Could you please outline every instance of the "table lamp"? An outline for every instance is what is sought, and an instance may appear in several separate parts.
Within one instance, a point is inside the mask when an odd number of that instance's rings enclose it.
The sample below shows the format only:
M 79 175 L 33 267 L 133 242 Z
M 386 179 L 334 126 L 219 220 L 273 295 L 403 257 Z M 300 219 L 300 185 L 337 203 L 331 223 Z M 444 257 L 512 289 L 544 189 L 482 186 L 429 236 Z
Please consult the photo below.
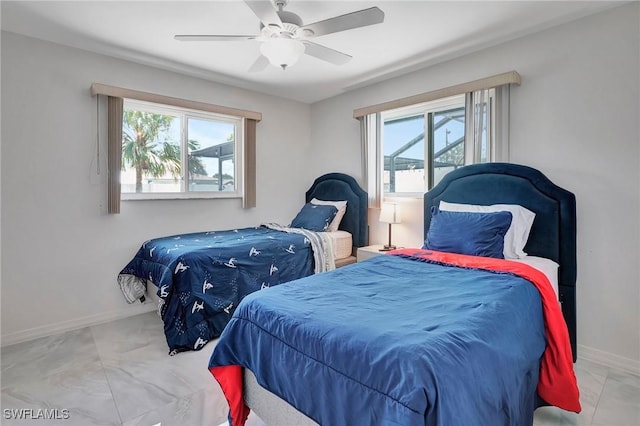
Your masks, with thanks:
M 383 247 L 380 251 L 387 251 L 396 249 L 396 246 L 391 244 L 391 228 L 392 224 L 396 224 L 401 223 L 399 212 L 398 203 L 383 203 L 381 208 L 379 221 L 384 223 L 388 223 L 388 244 Z

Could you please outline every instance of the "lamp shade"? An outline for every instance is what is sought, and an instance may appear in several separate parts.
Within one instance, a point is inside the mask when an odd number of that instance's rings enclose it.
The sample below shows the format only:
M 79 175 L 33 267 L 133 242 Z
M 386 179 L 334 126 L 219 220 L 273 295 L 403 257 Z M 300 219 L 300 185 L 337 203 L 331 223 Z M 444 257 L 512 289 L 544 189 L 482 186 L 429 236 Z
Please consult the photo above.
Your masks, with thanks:
M 379 217 L 380 222 L 392 224 L 401 223 L 401 220 L 399 212 L 398 204 L 394 203 L 383 203 L 380 213 L 380 219 Z
M 269 38 L 261 44 L 260 49 L 261 53 L 267 58 L 272 65 L 281 67 L 284 69 L 295 64 L 299 59 L 305 50 L 305 46 L 301 41 L 288 38 Z

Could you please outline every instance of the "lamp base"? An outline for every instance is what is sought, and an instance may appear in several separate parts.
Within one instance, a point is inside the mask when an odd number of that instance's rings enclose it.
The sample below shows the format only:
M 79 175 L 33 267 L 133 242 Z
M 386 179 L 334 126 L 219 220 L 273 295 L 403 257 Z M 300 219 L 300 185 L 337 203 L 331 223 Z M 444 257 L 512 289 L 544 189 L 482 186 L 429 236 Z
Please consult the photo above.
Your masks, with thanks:
M 394 245 L 384 245 L 383 248 L 379 249 L 379 251 L 388 251 L 395 250 L 396 248 L 396 246 Z

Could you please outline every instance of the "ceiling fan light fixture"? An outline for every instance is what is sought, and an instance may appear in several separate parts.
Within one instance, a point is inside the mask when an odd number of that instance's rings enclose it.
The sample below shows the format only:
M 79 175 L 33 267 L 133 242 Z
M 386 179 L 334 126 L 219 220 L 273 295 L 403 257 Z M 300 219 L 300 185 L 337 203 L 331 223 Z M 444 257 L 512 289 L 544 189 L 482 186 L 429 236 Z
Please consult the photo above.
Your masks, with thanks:
M 270 38 L 263 42 L 260 47 L 261 52 L 269 61 L 274 66 L 282 67 L 283 70 L 295 64 L 305 51 L 305 45 L 299 40 L 288 38 Z

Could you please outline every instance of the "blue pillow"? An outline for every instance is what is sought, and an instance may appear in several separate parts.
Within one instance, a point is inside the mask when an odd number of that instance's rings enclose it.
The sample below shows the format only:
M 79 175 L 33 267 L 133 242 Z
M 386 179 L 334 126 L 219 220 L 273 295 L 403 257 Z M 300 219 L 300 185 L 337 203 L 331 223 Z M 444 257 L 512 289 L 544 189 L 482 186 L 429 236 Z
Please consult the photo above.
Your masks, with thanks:
M 336 215 L 338 210 L 334 205 L 321 205 L 306 203 L 291 223 L 291 227 L 302 228 L 313 231 L 320 232 L 327 230 L 332 221 Z
M 429 229 L 423 248 L 440 251 L 470 255 L 497 258 L 504 258 L 503 252 L 504 246 L 504 237 L 512 221 L 512 216 L 510 212 L 506 211 L 487 213 L 465 212 L 441 211 L 434 207 L 432 211 L 432 215 Z

